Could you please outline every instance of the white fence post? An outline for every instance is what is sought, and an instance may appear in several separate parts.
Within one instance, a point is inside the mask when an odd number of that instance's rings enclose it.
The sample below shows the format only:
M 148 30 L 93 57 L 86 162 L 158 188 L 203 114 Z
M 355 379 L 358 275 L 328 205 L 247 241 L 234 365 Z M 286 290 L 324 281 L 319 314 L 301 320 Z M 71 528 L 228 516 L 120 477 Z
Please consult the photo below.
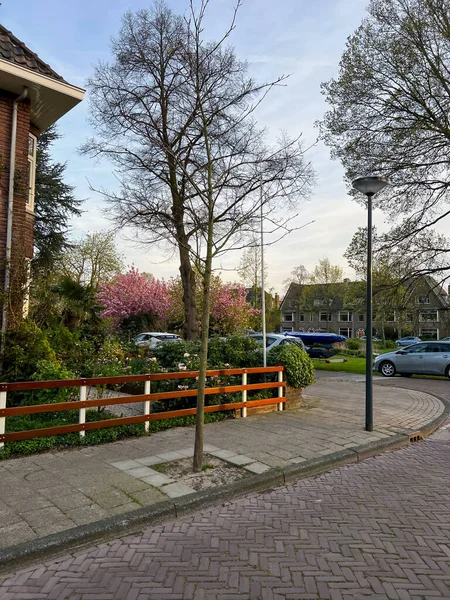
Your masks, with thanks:
M 6 409 L 7 393 L 6 391 L 1 391 L 0 394 L 0 409 Z M 1 418 L 0 416 L 0 435 L 4 435 L 5 433 L 6 417 L 2 416 Z M 0 442 L 0 448 L 4 448 L 4 442 Z
M 149 380 L 144 382 L 144 394 L 146 395 L 151 393 L 151 381 Z M 146 400 L 144 406 L 144 414 L 148 416 L 151 412 L 151 404 L 149 400 Z M 149 429 L 149 422 L 147 419 L 144 424 L 145 426 L 145 432 L 148 433 Z
M 242 373 L 242 385 L 247 385 L 247 372 Z M 242 393 L 242 402 L 246 403 L 247 401 L 247 390 L 243 390 Z M 247 407 L 243 407 L 241 410 L 241 417 L 243 418 L 247 417 Z
M 86 420 L 86 408 L 80 408 L 79 411 L 79 423 L 81 424 L 85 424 Z M 86 401 L 87 393 L 87 387 L 85 386 L 80 386 L 79 399 L 81 401 Z M 85 431 L 81 429 L 80 434 L 80 438 L 84 438 L 85 436 Z
M 278 387 L 278 398 L 282 398 L 283 396 L 283 387 L 279 386 L 281 387 Z M 278 382 L 283 382 L 283 371 L 279 371 L 278 374 Z M 283 410 L 283 403 L 281 402 L 279 402 L 277 406 L 279 412 Z

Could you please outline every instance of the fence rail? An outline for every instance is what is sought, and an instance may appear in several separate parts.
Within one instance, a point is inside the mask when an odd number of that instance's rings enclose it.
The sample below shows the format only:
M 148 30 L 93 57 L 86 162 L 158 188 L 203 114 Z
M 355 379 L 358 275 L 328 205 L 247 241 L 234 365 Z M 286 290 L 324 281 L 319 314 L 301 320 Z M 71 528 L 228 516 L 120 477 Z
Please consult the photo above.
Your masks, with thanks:
M 198 396 L 197 389 L 192 389 L 170 392 L 151 393 L 151 382 L 175 379 L 190 379 L 198 377 L 198 371 L 186 371 L 184 372 L 162 373 L 138 375 L 30 382 L 0 383 L 0 448 L 6 442 L 77 432 L 83 437 L 88 430 L 140 423 L 144 423 L 147 432 L 150 421 L 194 415 L 196 414 L 196 408 L 151 413 L 151 402 Z M 211 387 L 205 388 L 205 395 L 241 392 L 241 402 L 205 406 L 205 413 L 241 409 L 241 417 L 247 417 L 247 408 L 278 404 L 278 410 L 282 410 L 285 399 L 283 391 L 287 384 L 283 381 L 283 366 L 275 366 L 262 368 L 208 370 L 206 374 L 207 378 L 235 375 L 242 375 L 242 384 Z M 6 418 L 15 416 L 75 410 L 79 411 L 79 422 L 74 424 L 16 432 L 6 433 Z M 7 392 L 58 388 L 79 387 L 79 400 L 47 404 L 7 407 Z M 98 421 L 86 422 L 86 408 L 128 404 L 144 402 L 144 414 L 130 417 L 121 417 Z M 144 382 L 144 394 L 128 396 L 87 399 L 87 387 L 99 385 L 112 385 Z M 278 388 L 278 397 L 260 400 L 247 400 L 247 391 Z M 278 373 L 278 381 L 248 384 L 247 379 L 248 375 Z

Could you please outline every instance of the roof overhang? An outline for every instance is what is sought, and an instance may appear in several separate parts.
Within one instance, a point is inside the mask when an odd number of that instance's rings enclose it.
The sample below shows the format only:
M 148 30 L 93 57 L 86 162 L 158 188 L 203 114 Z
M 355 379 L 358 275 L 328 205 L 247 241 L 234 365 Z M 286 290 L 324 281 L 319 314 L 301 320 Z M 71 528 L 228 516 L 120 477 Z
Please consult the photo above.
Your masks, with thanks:
M 31 122 L 42 132 L 83 100 L 85 91 L 81 89 L 22 67 L 0 58 L 0 88 L 19 96 L 22 92 L 24 86 L 28 87 L 28 95 L 31 105 Z

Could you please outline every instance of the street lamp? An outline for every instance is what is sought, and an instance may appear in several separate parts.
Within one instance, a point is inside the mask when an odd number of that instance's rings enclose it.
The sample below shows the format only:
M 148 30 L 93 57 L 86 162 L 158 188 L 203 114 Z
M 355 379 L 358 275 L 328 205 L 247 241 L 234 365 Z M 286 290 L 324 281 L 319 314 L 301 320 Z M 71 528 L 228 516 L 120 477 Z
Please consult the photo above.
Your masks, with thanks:
M 372 268 L 372 200 L 373 196 L 384 188 L 388 183 L 387 179 L 376 176 L 359 177 L 352 182 L 352 186 L 357 190 L 367 196 L 368 219 L 367 250 L 367 276 L 366 299 L 366 390 L 365 401 L 366 405 L 365 420 L 365 431 L 373 431 L 373 392 L 372 369 Z

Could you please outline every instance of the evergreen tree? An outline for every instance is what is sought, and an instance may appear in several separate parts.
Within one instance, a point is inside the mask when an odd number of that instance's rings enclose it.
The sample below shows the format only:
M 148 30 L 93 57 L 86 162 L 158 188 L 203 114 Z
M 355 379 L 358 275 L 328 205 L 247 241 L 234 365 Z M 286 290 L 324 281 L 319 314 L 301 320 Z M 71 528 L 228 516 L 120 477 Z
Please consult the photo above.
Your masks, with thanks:
M 35 190 L 35 209 L 36 217 L 34 238 L 35 248 L 35 254 L 33 265 L 35 270 L 51 269 L 55 260 L 64 248 L 69 246 L 67 235 L 69 230 L 68 223 L 70 218 L 83 214 L 79 207 L 83 201 L 75 198 L 72 186 L 66 184 L 63 180 L 66 168 L 66 164 L 51 161 L 50 151 L 51 145 L 60 137 L 54 124 L 40 135 L 37 146 Z

